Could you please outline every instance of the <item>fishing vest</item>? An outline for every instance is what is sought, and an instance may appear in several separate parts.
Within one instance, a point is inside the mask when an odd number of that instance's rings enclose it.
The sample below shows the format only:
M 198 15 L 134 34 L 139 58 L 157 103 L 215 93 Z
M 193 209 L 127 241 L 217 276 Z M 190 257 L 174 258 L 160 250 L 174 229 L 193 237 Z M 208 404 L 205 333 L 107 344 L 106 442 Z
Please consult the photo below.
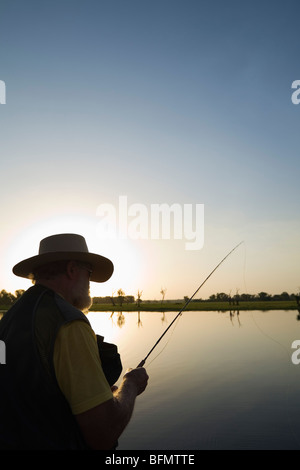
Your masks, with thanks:
M 80 320 L 90 324 L 85 315 L 54 292 L 40 285 L 35 285 L 26 291 L 23 295 L 5 315 L 0 322 L 0 339 L 5 343 L 6 355 L 6 364 L 0 364 L 0 449 L 65 449 L 87 449 L 69 405 L 57 384 L 53 361 L 53 353 L 55 340 L 60 327 L 68 322 Z M 113 345 L 108 345 L 104 342 L 102 337 L 98 337 L 99 353 L 104 365 L 106 361 L 102 348 L 108 351 L 108 360 L 110 364 L 117 364 L 110 380 L 115 380 L 120 375 L 122 368 L 120 358 Z M 39 331 L 38 342 L 35 332 Z

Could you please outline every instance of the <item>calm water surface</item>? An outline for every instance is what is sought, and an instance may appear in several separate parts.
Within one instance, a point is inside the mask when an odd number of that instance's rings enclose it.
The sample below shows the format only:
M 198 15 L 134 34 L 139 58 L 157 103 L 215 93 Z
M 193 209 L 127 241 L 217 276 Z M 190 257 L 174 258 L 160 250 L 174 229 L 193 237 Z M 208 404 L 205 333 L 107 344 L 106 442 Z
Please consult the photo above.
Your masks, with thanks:
M 119 441 L 119 450 L 132 449 L 168 450 L 227 449 L 300 449 L 300 366 L 292 363 L 291 356 L 294 351 L 291 347 L 293 341 L 300 338 L 300 322 L 297 318 L 298 311 L 243 311 L 238 312 L 185 312 L 168 332 L 148 359 L 145 366 L 149 375 L 149 384 L 144 394 L 138 397 L 132 419 Z M 131 313 L 89 312 L 88 317 L 95 332 L 104 335 L 106 340 L 118 344 L 125 372 L 128 367 L 135 367 L 146 355 L 177 314 L 170 312 L 151 312 Z

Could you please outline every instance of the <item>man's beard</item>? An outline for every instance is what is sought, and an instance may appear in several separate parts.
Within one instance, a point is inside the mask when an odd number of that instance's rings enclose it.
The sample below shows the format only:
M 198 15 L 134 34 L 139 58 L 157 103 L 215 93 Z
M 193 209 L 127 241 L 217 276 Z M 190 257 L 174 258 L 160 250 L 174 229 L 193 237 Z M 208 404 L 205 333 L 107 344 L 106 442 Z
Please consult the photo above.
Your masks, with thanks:
M 90 295 L 89 288 L 87 288 L 81 285 L 82 286 L 74 287 L 73 290 L 73 298 L 72 305 L 80 310 L 84 313 L 87 313 L 92 304 L 92 299 Z

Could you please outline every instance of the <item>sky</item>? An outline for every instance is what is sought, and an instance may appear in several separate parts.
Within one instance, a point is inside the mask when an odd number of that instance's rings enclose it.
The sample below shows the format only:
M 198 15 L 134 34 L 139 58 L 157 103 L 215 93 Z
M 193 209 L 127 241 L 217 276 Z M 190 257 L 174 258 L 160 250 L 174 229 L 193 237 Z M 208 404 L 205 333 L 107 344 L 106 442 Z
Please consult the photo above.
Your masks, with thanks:
M 299 147 L 300 109 L 291 84 L 300 78 L 299 45 L 299 2 L 295 0 L 276 1 L 194 0 L 50 0 L 0 0 L 0 184 L 1 206 L 0 247 L 0 288 L 12 292 L 30 287 L 32 282 L 12 275 L 13 264 L 38 253 L 40 239 L 56 233 L 79 233 L 85 237 L 90 251 L 109 257 L 115 266 L 113 277 L 104 284 L 91 283 L 91 293 L 96 296 L 109 295 L 121 288 L 130 296 L 142 291 L 142 299 L 161 299 L 161 288 L 166 289 L 166 299 L 190 297 L 211 271 L 238 243 L 243 242 L 206 282 L 196 297 L 205 298 L 217 292 L 257 294 L 262 291 L 272 294 L 300 292 Z M 176 206 L 176 218 L 152 219 L 153 210 L 162 205 L 170 211 Z M 163 220 L 169 230 L 162 232 Z

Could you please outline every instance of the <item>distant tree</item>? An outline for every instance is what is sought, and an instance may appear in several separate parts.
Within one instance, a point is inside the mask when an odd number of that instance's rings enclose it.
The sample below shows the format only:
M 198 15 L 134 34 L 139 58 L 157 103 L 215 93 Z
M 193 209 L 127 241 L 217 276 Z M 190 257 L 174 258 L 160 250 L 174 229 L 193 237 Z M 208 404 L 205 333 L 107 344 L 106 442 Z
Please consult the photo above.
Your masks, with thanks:
M 260 301 L 261 300 L 269 300 L 271 299 L 271 295 L 267 294 L 269 293 L 263 292 L 258 293 L 257 295 Z
M 113 306 L 115 306 L 114 296 L 115 290 L 114 292 L 113 290 L 112 295 L 110 298 L 111 301 Z
M 243 301 L 248 301 L 254 297 L 253 295 L 245 293 L 244 293 L 240 295 L 240 299 Z
M 12 305 L 15 300 L 15 296 L 14 298 L 13 294 L 9 293 L 5 290 L 1 290 L 0 295 L 0 305 L 4 306 L 8 306 Z
M 216 300 L 219 301 L 227 301 L 228 299 L 228 295 L 222 292 L 221 293 L 217 293 L 216 296 Z
M 25 290 L 21 289 L 19 289 L 15 291 L 15 297 L 17 301 L 23 294 L 24 294 Z
M 162 295 L 162 299 L 161 304 L 163 303 L 167 289 L 165 288 L 163 289 L 162 287 L 160 293 Z
M 122 307 L 124 299 L 125 294 L 123 290 L 121 289 L 120 288 L 117 292 L 118 295 L 119 305 Z
M 290 300 L 290 295 L 286 292 L 282 292 L 280 295 L 280 299 L 283 300 Z
M 234 295 L 235 305 L 239 305 L 239 301 L 240 297 L 238 292 L 239 292 L 238 288 L 236 291 L 235 297 Z
M 142 301 L 141 297 L 142 295 L 142 293 L 143 291 L 138 290 L 137 295 L 137 304 L 138 308 L 139 308 Z

